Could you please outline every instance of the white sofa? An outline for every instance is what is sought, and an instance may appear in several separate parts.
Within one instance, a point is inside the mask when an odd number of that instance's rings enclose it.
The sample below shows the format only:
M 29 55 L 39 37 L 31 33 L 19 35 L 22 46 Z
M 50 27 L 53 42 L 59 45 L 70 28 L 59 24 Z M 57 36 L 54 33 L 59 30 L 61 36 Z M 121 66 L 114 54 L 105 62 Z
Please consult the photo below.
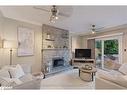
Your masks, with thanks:
M 95 89 L 127 89 L 127 64 L 121 64 L 123 65 L 119 66 L 120 67 L 116 69 L 118 70 L 112 70 L 108 71 L 99 69 L 97 73 L 97 75 L 95 79 Z
M 35 77 L 31 74 L 31 65 L 29 64 L 20 64 L 19 66 L 21 67 L 22 71 L 23 72 L 18 72 L 20 75 L 17 74 L 16 76 L 16 74 L 17 72 L 14 72 L 16 77 L 13 76 L 13 73 L 10 72 L 10 68 L 16 69 L 14 68 L 18 65 L 8 66 L 4 66 L 0 71 L 0 81 L 1 87 L 4 87 L 4 85 L 7 89 L 7 87 L 11 87 L 11 89 L 40 89 L 41 79 L 39 79 Z
M 127 89 L 127 88 L 113 82 L 106 80 L 102 78 L 96 77 L 95 82 L 95 89 Z

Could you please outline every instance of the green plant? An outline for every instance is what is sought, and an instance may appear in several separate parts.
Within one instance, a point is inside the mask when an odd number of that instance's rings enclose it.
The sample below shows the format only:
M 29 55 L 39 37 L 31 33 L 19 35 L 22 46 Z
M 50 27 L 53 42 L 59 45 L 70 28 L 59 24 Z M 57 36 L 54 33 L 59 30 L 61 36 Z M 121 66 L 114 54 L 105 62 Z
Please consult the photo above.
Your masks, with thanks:
M 104 54 L 118 54 L 118 40 L 107 40 L 105 41 L 104 42 Z
M 101 41 L 96 41 L 96 48 L 101 49 Z

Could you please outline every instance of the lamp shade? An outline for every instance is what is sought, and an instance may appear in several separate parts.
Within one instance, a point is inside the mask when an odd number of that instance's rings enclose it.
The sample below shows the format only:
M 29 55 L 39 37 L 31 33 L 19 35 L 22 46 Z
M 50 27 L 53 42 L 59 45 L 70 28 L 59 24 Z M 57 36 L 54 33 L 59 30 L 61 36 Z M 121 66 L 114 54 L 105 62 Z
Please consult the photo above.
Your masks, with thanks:
M 3 43 L 3 48 L 11 49 L 14 48 L 18 48 L 18 43 L 15 41 L 4 40 Z

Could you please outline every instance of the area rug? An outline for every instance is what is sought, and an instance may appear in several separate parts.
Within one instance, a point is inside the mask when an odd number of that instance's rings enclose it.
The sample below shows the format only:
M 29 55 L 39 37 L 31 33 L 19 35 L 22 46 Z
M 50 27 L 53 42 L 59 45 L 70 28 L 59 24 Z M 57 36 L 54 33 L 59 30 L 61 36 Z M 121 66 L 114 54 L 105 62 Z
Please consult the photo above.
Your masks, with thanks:
M 71 69 L 73 70 L 69 70 L 53 75 L 55 76 L 51 76 L 42 80 L 41 85 L 41 89 L 94 89 L 95 87 L 94 81 L 92 82 L 88 82 L 81 80 L 79 76 L 79 72 L 78 69 Z

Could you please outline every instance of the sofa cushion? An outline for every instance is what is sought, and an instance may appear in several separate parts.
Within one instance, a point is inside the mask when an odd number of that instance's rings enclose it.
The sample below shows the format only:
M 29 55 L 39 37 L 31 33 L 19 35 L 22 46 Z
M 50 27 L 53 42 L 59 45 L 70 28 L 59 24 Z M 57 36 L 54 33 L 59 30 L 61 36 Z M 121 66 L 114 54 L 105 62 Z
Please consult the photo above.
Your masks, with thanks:
M 127 64 L 122 64 L 119 69 L 120 72 L 127 75 Z
M 98 70 L 98 76 L 101 78 L 111 81 L 118 77 L 119 76 L 123 76 L 123 74 L 118 71 L 112 70 L 110 71 Z
M 101 78 L 109 81 L 117 84 L 124 87 L 127 87 L 127 75 L 123 75 L 123 74 L 117 71 L 113 70 L 109 71 L 110 72 L 102 70 L 98 70 L 98 76 Z
M 115 70 L 119 70 L 119 69 L 121 65 L 122 64 L 115 63 L 114 65 L 113 63 L 112 69 Z
M 3 68 L 3 69 L 0 70 L 0 77 L 3 77 L 10 78 L 10 74 L 9 74 L 8 70 L 7 70 Z
M 36 79 L 34 80 L 30 80 L 32 81 L 25 82 L 19 85 L 14 86 L 13 89 L 19 89 L 19 90 L 23 89 L 27 90 L 25 89 L 31 89 L 29 90 L 36 89 L 40 89 L 41 84 L 41 80 L 40 79 Z
M 25 74 L 22 68 L 18 63 L 16 66 L 17 67 L 10 67 L 9 69 L 10 75 L 11 73 L 12 78 L 19 78 L 25 75 Z
M 100 70 L 98 70 L 98 75 L 99 77 L 110 81 L 110 79 L 113 79 L 112 73 L 111 75 L 108 71 Z
M 112 75 L 119 76 L 123 75 L 123 73 L 122 73 L 117 70 L 112 70 L 108 72 Z
M 127 75 L 122 75 L 124 76 L 117 76 L 115 79 L 114 77 L 114 81 L 113 79 L 112 82 L 116 82 L 115 83 L 127 88 Z
M 29 63 L 22 63 L 20 64 L 25 74 L 31 73 L 31 64 Z
M 13 86 L 17 85 L 22 84 L 22 81 L 18 80 L 20 79 L 14 78 L 10 78 L 0 77 L 0 84 L 3 86 Z
M 0 82 L 1 86 L 11 86 L 12 82 L 11 78 L 0 77 Z
M 36 79 L 35 77 L 30 74 L 25 74 L 25 75 L 19 78 L 22 82 L 26 82 Z

